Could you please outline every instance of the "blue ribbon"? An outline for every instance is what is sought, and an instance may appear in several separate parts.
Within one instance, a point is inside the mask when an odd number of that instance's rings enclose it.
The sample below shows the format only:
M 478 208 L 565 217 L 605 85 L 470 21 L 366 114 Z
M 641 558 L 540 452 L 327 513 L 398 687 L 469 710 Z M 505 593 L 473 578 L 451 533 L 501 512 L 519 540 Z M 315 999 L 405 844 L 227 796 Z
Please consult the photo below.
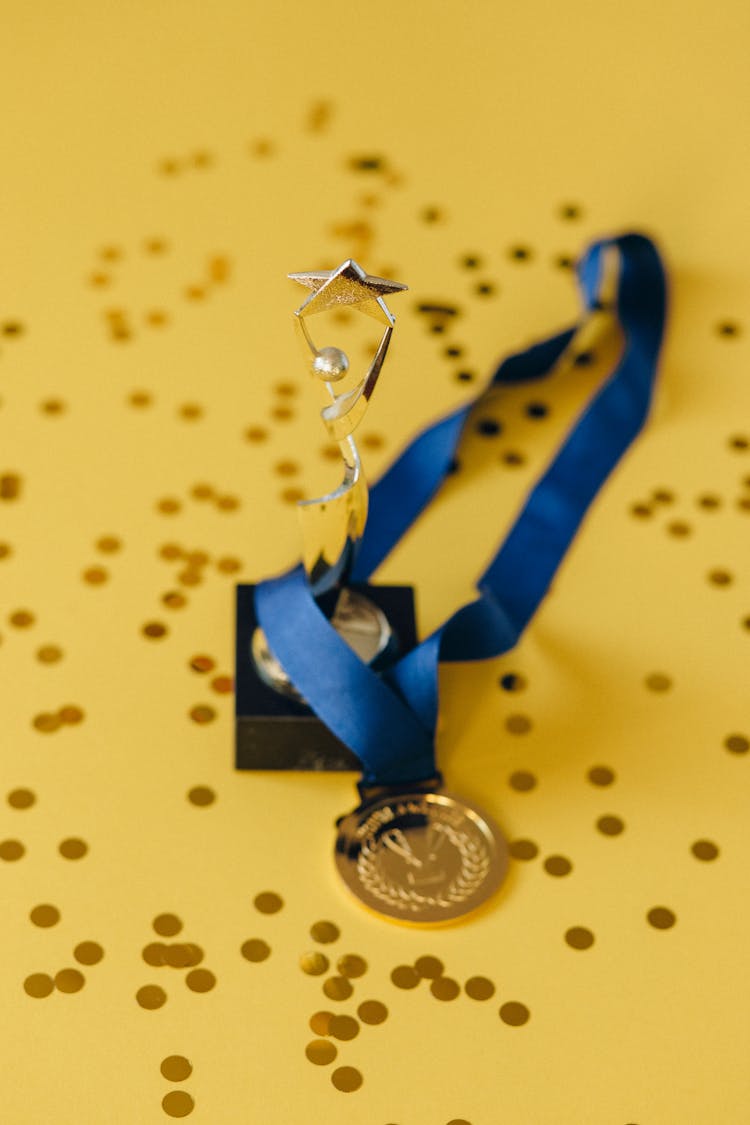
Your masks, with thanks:
M 649 239 L 635 233 L 593 243 L 576 267 L 586 315 L 601 305 L 603 255 L 610 249 L 619 252 L 616 310 L 625 342 L 619 363 L 579 416 L 547 470 L 532 489 L 518 518 L 477 584 L 478 595 L 384 674 L 376 674 L 344 643 L 314 602 L 302 566 L 255 587 L 256 612 L 272 650 L 315 713 L 361 759 L 364 784 L 397 784 L 424 780 L 436 774 L 434 741 L 438 710 L 438 666 L 440 661 L 469 661 L 498 656 L 514 647 L 541 602 L 596 493 L 643 426 L 649 410 L 666 316 L 666 278 L 657 250 Z M 451 468 L 470 413 L 496 386 L 542 379 L 554 368 L 577 332 L 579 324 L 503 361 L 485 389 L 473 401 L 420 432 L 372 489 L 369 518 L 353 576 L 355 581 L 366 581 L 430 502 Z

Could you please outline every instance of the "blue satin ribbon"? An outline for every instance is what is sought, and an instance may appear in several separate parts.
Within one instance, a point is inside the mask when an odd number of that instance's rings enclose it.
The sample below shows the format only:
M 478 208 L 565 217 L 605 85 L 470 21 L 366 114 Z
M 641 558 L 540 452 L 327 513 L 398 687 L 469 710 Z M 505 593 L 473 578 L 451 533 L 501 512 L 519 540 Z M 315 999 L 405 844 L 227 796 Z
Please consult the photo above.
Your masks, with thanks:
M 614 249 L 620 256 L 615 310 L 623 330 L 624 346 L 618 365 L 580 414 L 547 470 L 533 488 L 511 530 L 477 583 L 477 598 L 457 611 L 447 622 L 381 676 L 375 673 L 344 643 L 314 602 L 302 566 L 255 587 L 255 603 L 259 622 L 274 653 L 314 712 L 361 760 L 365 785 L 412 783 L 435 775 L 435 732 L 438 710 L 438 666 L 441 661 L 469 661 L 498 656 L 514 647 L 541 602 L 596 493 L 643 426 L 650 406 L 666 314 L 666 277 L 657 251 L 651 240 L 635 233 L 592 243 L 576 267 L 586 315 L 601 305 L 603 255 Z M 355 581 L 366 581 L 427 506 L 450 471 L 470 413 L 496 386 L 536 380 L 548 376 L 581 326 L 577 325 L 503 361 L 487 386 L 473 401 L 420 432 L 372 489 L 368 522 L 353 576 Z

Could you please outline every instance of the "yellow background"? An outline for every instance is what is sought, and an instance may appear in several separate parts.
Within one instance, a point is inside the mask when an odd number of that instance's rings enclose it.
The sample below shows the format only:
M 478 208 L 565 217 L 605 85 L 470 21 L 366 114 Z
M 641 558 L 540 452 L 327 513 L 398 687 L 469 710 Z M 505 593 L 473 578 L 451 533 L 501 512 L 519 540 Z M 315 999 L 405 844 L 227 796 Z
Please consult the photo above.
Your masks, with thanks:
M 737 1125 L 748 1120 L 746 953 L 750 936 L 746 894 L 748 755 L 726 750 L 727 736 L 748 734 L 748 542 L 750 454 L 734 438 L 748 437 L 748 6 L 737 3 L 317 4 L 73 3 L 5 6 L 2 42 L 3 137 L 0 281 L 0 470 L 21 492 L 0 500 L 1 728 L 4 791 L 33 790 L 32 808 L 1 807 L 0 838 L 22 842 L 22 858 L 2 862 L 2 1120 L 12 1125 L 164 1122 L 162 1058 L 187 1056 L 195 1122 L 535 1125 Z M 385 440 L 363 454 L 373 477 L 416 429 L 473 392 L 500 356 L 571 321 L 577 306 L 572 275 L 556 259 L 578 254 L 589 238 L 631 227 L 656 236 L 671 270 L 671 318 L 656 407 L 647 430 L 603 492 L 521 647 L 501 660 L 444 670 L 440 758 L 451 788 L 488 808 L 510 837 L 534 840 L 539 858 L 515 863 L 501 895 L 479 918 L 432 934 L 393 927 L 362 911 L 337 883 L 331 859 L 333 819 L 353 804 L 353 777 L 233 773 L 232 697 L 211 690 L 212 675 L 232 673 L 233 586 L 285 567 L 299 550 L 290 486 L 314 495 L 335 476 L 291 328 L 298 293 L 284 275 L 354 257 L 411 287 L 390 305 L 399 318 L 392 353 L 363 430 Z M 455 608 L 588 390 L 605 372 L 603 350 L 597 363 L 495 401 L 501 436 L 474 440 L 441 499 L 380 576 L 416 584 L 423 631 Z M 334 920 L 342 934 L 327 956 L 356 951 L 369 963 L 350 1001 L 332 1003 L 298 965 L 316 919 Z M 154 916 L 174 912 L 217 980 L 203 995 L 186 988 L 183 970 L 144 964 Z M 351 1013 L 367 997 L 385 1002 L 389 1019 L 340 1044 L 334 1067 L 311 1066 L 304 1053 L 316 1009 Z M 485 974 L 498 989 L 489 1002 L 396 989 L 389 973 L 423 954 L 437 955 L 457 982 Z M 94 940 L 105 950 L 78 993 L 28 997 L 24 980 L 75 966 L 74 945 Z M 166 542 L 211 555 L 197 585 L 180 583 L 184 563 L 159 557 Z M 415 309 L 419 300 L 449 301 L 462 311 L 441 334 Z M 45 733 L 33 721 L 72 703 L 85 719 Z M 335 1066 L 356 1066 L 365 1082 L 352 1094 L 333 1088 Z M 497 1013 L 505 1001 L 521 1001 L 532 1014 L 524 1027 L 507 1026 Z M 166 990 L 164 1007 L 145 1011 L 134 997 L 148 983 Z M 242 959 L 240 945 L 255 936 L 273 950 L 262 964 Z M 262 915 L 252 902 L 265 889 L 284 897 L 280 913 Z M 576 951 L 563 938 L 572 925 L 592 930 L 594 946 Z M 35 905 L 54 904 L 61 920 L 45 929 L 28 918 Z M 191 489 L 205 481 L 237 507 L 192 499 Z M 677 924 L 659 931 L 645 917 L 655 905 L 673 910 Z M 81 860 L 60 856 L 59 842 L 75 836 L 89 845 Z M 524 693 L 504 693 L 497 679 L 512 670 L 528 680 Z M 617 774 L 611 787 L 593 786 L 586 771 L 603 764 Z M 551 854 L 569 858 L 573 871 L 555 878 L 542 865 Z M 518 769 L 535 774 L 536 788 L 522 793 L 507 782 Z M 522 409 L 532 399 L 550 404 L 550 418 L 533 422 Z M 595 829 L 606 813 L 626 824 L 616 838 Z M 378 155 L 382 171 L 355 172 L 350 160 Z M 709 863 L 690 852 L 704 838 L 720 849 Z M 185 795 L 207 785 L 216 800 L 198 808 Z M 122 549 L 105 555 L 95 545 L 102 535 L 117 536 Z M 190 669 L 196 653 L 216 661 L 213 674 Z M 239 577 L 216 569 L 224 557 L 242 560 Z M 47 665 L 35 653 L 52 643 L 64 656 Z M 522 736 L 504 725 L 515 714 L 532 720 Z M 191 720 L 196 704 L 217 712 L 211 723 Z M 227 280 L 210 279 L 216 257 L 230 266 Z M 147 621 L 168 626 L 162 639 L 142 635 Z M 162 604 L 170 589 L 186 596 L 183 609 Z M 266 442 L 246 441 L 247 427 L 266 427 Z M 107 570 L 97 586 L 82 577 L 91 566 Z M 18 609 L 33 613 L 33 625 L 13 625 Z M 723 586 L 706 578 L 716 568 L 732 575 Z M 300 466 L 289 478 L 275 470 L 286 459 Z M 526 460 L 512 469 L 501 459 L 510 450 Z M 299 389 L 282 402 L 280 381 Z M 655 672 L 668 691 L 645 686 Z

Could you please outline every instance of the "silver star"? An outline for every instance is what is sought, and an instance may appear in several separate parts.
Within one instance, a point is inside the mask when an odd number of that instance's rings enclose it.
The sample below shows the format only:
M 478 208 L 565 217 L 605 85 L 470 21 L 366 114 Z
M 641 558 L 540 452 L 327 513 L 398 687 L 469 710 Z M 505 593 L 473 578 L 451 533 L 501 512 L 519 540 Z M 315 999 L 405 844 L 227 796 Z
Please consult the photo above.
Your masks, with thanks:
M 406 285 L 367 274 L 354 260 L 348 259 L 334 271 L 316 271 L 288 274 L 289 278 L 314 291 L 296 312 L 299 317 L 325 311 L 335 306 L 347 305 L 356 306 L 363 312 L 388 325 L 393 325 L 394 320 L 384 301 L 385 296 L 408 289 Z

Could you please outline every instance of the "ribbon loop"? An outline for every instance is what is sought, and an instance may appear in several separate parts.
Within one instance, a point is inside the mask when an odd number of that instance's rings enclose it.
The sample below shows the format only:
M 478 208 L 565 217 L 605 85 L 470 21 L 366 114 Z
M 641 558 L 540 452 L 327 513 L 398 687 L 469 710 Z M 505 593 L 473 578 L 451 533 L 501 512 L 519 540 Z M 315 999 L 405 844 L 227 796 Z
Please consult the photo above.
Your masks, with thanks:
M 666 279 L 659 255 L 652 241 L 636 233 L 593 243 L 576 267 L 586 312 L 600 308 L 605 254 L 617 250 L 619 263 L 615 308 L 625 339 L 619 362 L 573 425 L 558 452 L 529 495 L 507 537 L 477 583 L 478 596 L 380 677 L 357 658 L 318 609 L 300 567 L 255 588 L 257 616 L 273 652 L 317 715 L 361 759 L 366 784 L 389 784 L 422 780 L 435 774 L 434 739 L 438 707 L 438 662 L 467 661 L 497 656 L 513 648 L 543 599 L 596 494 L 644 424 L 650 405 L 666 316 Z M 451 467 L 471 410 L 498 386 L 536 380 L 548 376 L 575 337 L 577 325 L 504 360 L 487 386 L 473 401 L 423 430 L 406 448 L 371 491 L 369 519 L 354 572 L 354 580 L 363 581 L 378 567 L 434 496 Z

